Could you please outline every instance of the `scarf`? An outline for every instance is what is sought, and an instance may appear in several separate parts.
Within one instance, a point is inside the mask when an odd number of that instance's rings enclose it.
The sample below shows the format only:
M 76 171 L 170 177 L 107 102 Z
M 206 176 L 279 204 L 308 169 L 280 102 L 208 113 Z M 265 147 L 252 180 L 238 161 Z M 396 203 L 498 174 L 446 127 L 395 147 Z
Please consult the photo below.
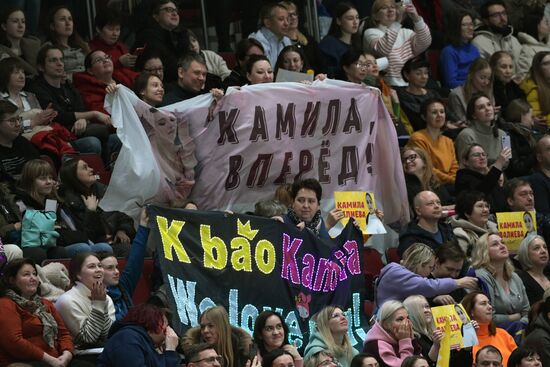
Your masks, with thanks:
M 319 236 L 319 227 L 321 219 L 321 211 L 319 210 L 317 211 L 310 222 L 308 223 L 300 219 L 292 208 L 289 208 L 287 214 L 290 219 L 293 223 L 297 225 L 301 222 L 305 222 L 305 227 L 312 231 L 315 235 Z
M 43 338 L 50 348 L 54 348 L 57 337 L 58 330 L 58 326 L 56 321 L 52 314 L 47 311 L 45 306 L 42 302 L 40 296 L 36 294 L 30 299 L 25 298 L 10 289 L 6 291 L 6 296 L 15 302 L 21 308 L 28 311 L 39 318 L 43 325 Z

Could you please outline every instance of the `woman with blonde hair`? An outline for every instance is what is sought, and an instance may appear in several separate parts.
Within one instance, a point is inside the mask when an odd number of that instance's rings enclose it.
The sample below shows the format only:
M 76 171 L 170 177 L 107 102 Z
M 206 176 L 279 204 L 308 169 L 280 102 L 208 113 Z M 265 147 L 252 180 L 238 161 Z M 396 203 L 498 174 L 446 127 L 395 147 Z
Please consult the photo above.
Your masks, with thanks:
M 216 306 L 207 309 L 200 315 L 199 320 L 200 326 L 189 329 L 181 339 L 180 344 L 184 351 L 191 346 L 200 343 L 207 343 L 214 347 L 217 353 L 224 357 L 224 367 L 244 367 L 248 359 L 249 353 L 249 348 L 252 341 L 251 336 L 244 330 L 230 325 L 227 312 L 223 306 Z
M 522 330 L 528 322 L 529 302 L 523 283 L 518 275 L 514 272 L 514 268 L 509 258 L 508 248 L 499 235 L 495 233 L 488 233 L 480 237 L 473 249 L 471 260 L 476 276 L 484 283 L 493 307 L 493 318 L 497 326 L 512 330 Z
M 415 243 L 405 250 L 400 264 L 396 263 L 389 263 L 382 269 L 377 282 L 377 295 L 376 304 L 381 305 L 390 300 L 397 300 L 401 301 L 412 295 L 421 295 L 428 298 L 432 298 L 442 294 L 448 294 L 458 288 L 477 288 L 477 282 L 475 278 L 469 277 L 464 277 L 459 279 L 447 278 L 440 278 L 432 279 L 428 278 L 435 266 L 435 251 L 430 247 L 421 243 Z
M 422 349 L 422 355 L 423 355 L 430 360 L 431 364 L 436 364 L 441 340 L 443 337 L 443 333 L 439 330 L 435 328 L 434 318 L 429 304 L 426 298 L 420 295 L 413 295 L 406 298 L 403 302 L 403 304 L 409 314 L 409 318 L 412 323 L 414 337 Z
M 371 15 L 372 22 L 371 27 L 364 32 L 363 41 L 364 49 L 368 52 L 373 54 L 377 57 L 387 57 L 389 61 L 389 67 L 387 71 L 386 79 L 391 86 L 406 86 L 407 82 L 402 78 L 401 71 L 406 61 L 424 52 L 430 45 L 432 40 L 429 27 L 418 13 L 412 2 L 410 2 L 406 5 L 398 7 L 394 0 L 375 0 L 372 6 Z M 403 28 L 401 23 L 408 17 L 412 20 L 414 26 L 414 30 Z
M 310 335 L 309 342 L 305 348 L 304 357 L 306 361 L 319 352 L 324 351 L 330 353 L 338 362 L 341 367 L 349 367 L 351 363 L 352 358 L 360 352 L 353 348 L 347 334 L 348 328 L 348 321 L 345 312 L 338 306 L 331 305 L 325 307 L 312 317 L 317 325 Z
M 533 114 L 537 120 L 550 126 L 550 51 L 540 51 L 533 58 L 529 75 L 527 79 L 522 82 L 521 87 L 527 96 L 527 100 L 533 109 Z
M 522 241 L 519 248 L 517 257 L 522 269 L 515 270 L 522 280 L 524 286 L 529 299 L 530 306 L 543 299 L 544 292 L 550 288 L 550 279 L 543 273 L 549 261 L 547 245 L 543 237 L 536 234 L 528 234 Z
M 492 103 L 494 104 L 492 70 L 488 61 L 482 58 L 479 58 L 471 63 L 464 85 L 459 86 L 451 90 L 448 101 L 448 110 L 461 121 L 466 123 L 467 119 L 467 105 L 473 95 L 477 93 L 483 93 L 490 97 Z
M 384 303 L 380 309 L 378 315 L 376 322 L 368 332 L 365 341 L 363 352 L 369 353 L 375 356 L 381 367 L 400 367 L 405 359 L 410 356 L 420 354 L 420 348 L 414 340 L 413 327 L 407 311 L 402 302 L 391 300 Z

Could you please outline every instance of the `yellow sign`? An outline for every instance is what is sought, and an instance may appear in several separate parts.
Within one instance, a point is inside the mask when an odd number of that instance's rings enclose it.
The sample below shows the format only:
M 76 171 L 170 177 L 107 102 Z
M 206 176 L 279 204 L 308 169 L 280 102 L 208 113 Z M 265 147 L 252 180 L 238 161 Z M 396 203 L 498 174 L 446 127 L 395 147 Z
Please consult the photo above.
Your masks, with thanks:
M 360 228 L 364 234 L 374 234 L 387 233 L 380 219 L 375 215 L 376 205 L 374 197 L 374 193 L 370 192 L 356 191 L 349 191 L 347 192 L 334 192 L 335 205 L 336 209 L 342 210 L 344 214 L 344 218 L 341 220 L 343 225 L 345 226 L 351 217 L 355 218 Z
M 509 212 L 497 213 L 497 218 L 499 234 L 510 251 L 517 252 L 520 244 L 527 234 L 532 232 L 537 233 L 536 215 L 536 211 L 527 211 L 525 212 Z

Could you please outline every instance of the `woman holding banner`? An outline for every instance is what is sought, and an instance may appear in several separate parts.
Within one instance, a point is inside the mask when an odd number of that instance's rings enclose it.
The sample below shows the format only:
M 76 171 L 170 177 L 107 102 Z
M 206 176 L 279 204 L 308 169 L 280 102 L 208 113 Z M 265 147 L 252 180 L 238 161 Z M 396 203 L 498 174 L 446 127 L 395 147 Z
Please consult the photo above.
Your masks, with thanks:
M 353 348 L 347 334 L 348 330 L 348 321 L 346 315 L 342 309 L 336 306 L 326 306 L 313 317 L 316 324 L 315 328 L 311 333 L 308 344 L 305 349 L 305 359 L 307 360 L 319 352 L 324 351 L 330 353 L 337 361 L 340 366 L 345 367 L 349 367 L 351 363 L 352 358 L 360 352 Z
M 544 292 L 550 288 L 550 281 L 544 272 L 549 260 L 548 250 L 544 238 L 535 233 L 533 234 L 527 234 L 520 244 L 517 257 L 522 269 L 515 270 L 523 282 L 530 304 L 533 305 L 537 302 L 543 299 Z
M 514 268 L 509 258 L 509 253 L 506 245 L 498 234 L 489 233 L 480 237 L 473 249 L 471 260 L 476 276 L 484 282 L 493 306 L 493 318 L 497 326 L 505 328 L 513 335 L 518 331 L 523 330 L 528 322 L 528 314 L 530 306 L 524 285 L 519 276 L 514 272 Z
M 511 335 L 504 329 L 496 327 L 493 316 L 493 307 L 488 297 L 480 291 L 474 291 L 465 296 L 461 303 L 466 311 L 471 320 L 475 320 L 478 323 L 479 327 L 476 331 L 479 343 L 478 345 L 474 345 L 472 352 L 474 357 L 478 350 L 488 345 L 492 345 L 498 349 L 503 355 L 502 365 L 506 367 L 508 358 L 512 352 L 517 346 Z
M 180 340 L 180 345 L 183 350 L 187 350 L 190 346 L 201 343 L 206 343 L 211 345 L 224 359 L 223 367 L 244 367 L 249 359 L 249 349 L 252 342 L 250 335 L 244 330 L 230 325 L 227 312 L 223 306 L 216 306 L 207 309 L 199 317 L 200 326 L 189 329 Z
M 412 323 L 414 337 L 422 349 L 422 354 L 429 359 L 431 366 L 436 364 L 439 351 L 440 343 L 443 337 L 443 333 L 439 330 L 435 328 L 434 318 L 429 304 L 426 298 L 420 295 L 413 295 L 406 298 L 403 303 L 409 314 L 409 318 Z

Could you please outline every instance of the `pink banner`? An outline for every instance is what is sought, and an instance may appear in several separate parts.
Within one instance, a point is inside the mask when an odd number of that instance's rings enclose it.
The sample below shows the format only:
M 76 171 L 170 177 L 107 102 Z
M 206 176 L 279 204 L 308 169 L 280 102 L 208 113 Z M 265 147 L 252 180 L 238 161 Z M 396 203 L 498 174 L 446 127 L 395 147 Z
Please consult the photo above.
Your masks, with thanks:
M 333 209 L 333 191 L 373 191 L 380 207 L 384 210 L 387 222 L 408 220 L 407 197 L 395 128 L 380 98 L 378 90 L 350 83 L 334 81 L 322 81 L 310 85 L 295 83 L 274 83 L 249 86 L 231 90 L 216 104 L 208 94 L 162 108 L 163 112 L 152 112 L 125 88 L 120 88 L 112 104 L 113 120 L 118 122 L 119 136 L 125 129 L 146 127 L 161 176 L 154 201 L 166 204 L 175 197 L 185 196 L 191 181 L 195 180 L 190 197 L 202 209 L 229 209 L 235 211 L 252 210 L 255 202 L 272 197 L 277 185 L 291 183 L 298 178 L 317 178 L 323 186 L 322 209 L 327 210 Z M 129 185 L 116 179 L 116 170 L 128 170 L 126 162 L 117 162 L 111 185 Z M 123 149 L 131 149 L 136 155 L 149 150 L 125 144 Z M 157 114 L 163 115 L 164 125 L 159 127 L 155 119 Z M 159 140 L 158 133 L 167 132 L 171 139 Z M 178 192 L 176 196 L 163 193 L 171 187 Z M 142 122 L 138 121 L 130 109 L 137 110 Z M 183 190 L 175 184 L 181 180 L 185 185 Z

